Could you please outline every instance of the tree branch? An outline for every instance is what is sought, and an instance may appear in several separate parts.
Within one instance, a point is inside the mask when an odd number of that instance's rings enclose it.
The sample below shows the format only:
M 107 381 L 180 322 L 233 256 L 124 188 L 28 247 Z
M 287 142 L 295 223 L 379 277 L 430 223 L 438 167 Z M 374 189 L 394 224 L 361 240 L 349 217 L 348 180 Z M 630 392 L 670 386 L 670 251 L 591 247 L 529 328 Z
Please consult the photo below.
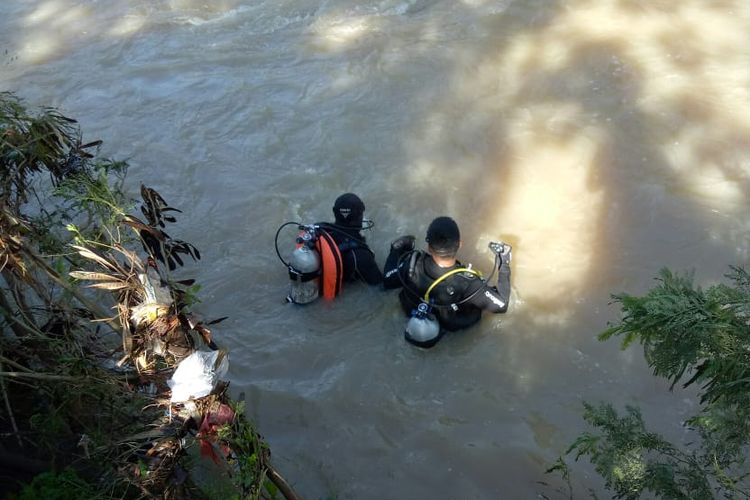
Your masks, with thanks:
M 18 426 L 17 426 L 5 385 L 4 380 L 0 377 L 0 386 L 5 404 L 14 433 L 18 442 L 19 448 L 23 448 L 23 443 L 20 436 Z M 4 370 L 2 363 L 0 363 L 0 371 Z
M 286 481 L 270 464 L 266 463 L 268 477 L 272 482 L 279 490 L 282 494 L 287 500 L 301 500 L 301 499 Z
M 2 377 L 15 378 L 27 378 L 43 380 L 75 381 L 84 381 L 85 379 L 81 377 L 78 377 L 63 375 L 52 374 L 19 372 L 12 372 L 0 371 L 0 380 Z

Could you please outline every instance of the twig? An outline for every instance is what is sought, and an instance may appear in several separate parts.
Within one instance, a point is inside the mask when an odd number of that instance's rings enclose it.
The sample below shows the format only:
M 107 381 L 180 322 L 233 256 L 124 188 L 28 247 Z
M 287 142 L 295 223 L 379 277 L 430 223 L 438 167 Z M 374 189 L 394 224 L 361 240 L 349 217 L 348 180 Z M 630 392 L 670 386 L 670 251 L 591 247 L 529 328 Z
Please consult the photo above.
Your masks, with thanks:
M 37 263 L 48 275 L 52 280 L 69 292 L 88 309 L 100 317 L 107 317 L 103 310 L 96 304 L 92 302 L 86 297 L 76 288 L 70 285 L 67 281 L 60 277 L 56 270 L 53 269 L 45 260 L 30 249 L 24 247 L 23 251 Z M 113 320 L 107 320 L 106 322 L 116 333 L 121 334 L 121 327 L 119 323 Z
M 11 304 L 9 303 L 1 289 L 0 290 L 0 308 L 4 313 L 5 318 L 11 320 L 13 324 L 9 325 L 18 338 L 23 338 L 28 333 L 36 335 L 42 334 L 37 329 L 33 328 L 17 318 L 13 314 L 13 310 Z
M 12 409 L 5 385 L 4 380 L 0 379 L 0 388 L 2 391 L 3 397 L 12 427 L 20 448 L 23 448 L 23 442 L 22 442 Z M 4 369 L 2 364 L 0 361 L 0 372 Z
M 14 316 L 10 305 L 5 298 L 4 295 L 0 289 L 0 311 L 4 312 L 4 317 L 12 322 L 10 326 L 14 333 L 19 338 L 23 338 L 26 333 L 39 336 L 43 336 L 42 332 L 28 325 Z
M 11 271 L 5 270 L 2 275 L 8 285 L 8 288 L 16 304 L 18 312 L 30 326 L 38 330 L 38 326 L 35 322 L 30 311 L 30 308 L 27 303 L 25 296 L 21 290 L 18 281 Z M 28 287 L 34 289 L 29 285 L 35 280 L 31 279 L 26 283 L 30 286 Z
M 35 278 L 32 274 L 31 270 L 27 271 L 28 279 L 21 279 L 22 283 L 30 288 L 37 296 L 42 302 L 49 305 L 53 305 L 53 301 L 49 291 L 40 284 Z M 15 288 L 18 288 L 20 294 L 20 287 L 17 280 L 13 279 Z M 10 274 L 11 278 L 13 276 L 11 272 Z M 6 278 L 7 281 L 7 275 Z
M 286 481 L 270 464 L 266 463 L 266 466 L 268 477 L 271 481 L 279 490 L 282 494 L 287 500 L 301 500 L 301 499 Z
M 28 378 L 44 380 L 76 381 L 81 381 L 85 380 L 84 378 L 71 376 L 53 374 L 37 373 L 16 372 L 12 372 L 0 371 L 0 380 L 2 377 L 15 378 Z
M 134 480 L 129 480 L 128 482 L 133 485 L 137 487 L 141 492 L 144 498 L 157 498 L 157 496 L 155 495 L 147 489 L 144 485 L 139 482 L 133 481 Z
M 32 373 L 34 372 L 30 369 L 10 359 L 9 359 L 2 355 L 0 355 L 0 362 L 3 362 L 8 364 L 22 371 L 29 372 L 27 373 Z M 0 366 L 1 367 L 1 363 Z

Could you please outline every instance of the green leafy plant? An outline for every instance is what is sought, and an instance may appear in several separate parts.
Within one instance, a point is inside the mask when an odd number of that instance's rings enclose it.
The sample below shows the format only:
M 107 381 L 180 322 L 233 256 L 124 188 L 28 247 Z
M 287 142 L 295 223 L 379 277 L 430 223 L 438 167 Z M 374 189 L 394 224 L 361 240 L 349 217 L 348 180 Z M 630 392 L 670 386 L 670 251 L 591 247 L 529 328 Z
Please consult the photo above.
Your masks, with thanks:
M 628 406 L 622 416 L 609 404 L 584 404 L 584 418 L 595 430 L 580 435 L 566 452 L 578 458 L 585 457 L 590 460 L 616 498 L 636 499 L 648 494 L 667 499 L 726 498 L 750 497 L 746 454 L 750 436 L 750 277 L 743 268 L 732 267 L 727 277 L 731 283 L 714 285 L 706 290 L 694 286 L 692 274 L 677 275 L 665 269 L 659 273 L 658 284 L 641 297 L 624 294 L 613 296 L 614 301 L 621 305 L 623 316 L 619 323 L 612 325 L 599 336 L 601 341 L 619 336 L 623 349 L 638 341 L 643 348 L 645 358 L 655 375 L 666 378 L 673 389 L 679 382 L 684 387 L 699 386 L 700 411 L 684 423 L 697 433 L 695 442 L 679 446 L 670 443 L 659 435 L 648 431 L 637 408 Z M 548 470 L 568 474 L 567 466 L 562 458 Z
M 294 495 L 285 483 L 269 464 L 270 451 L 251 423 L 244 416 L 244 402 L 237 402 L 231 405 L 235 416 L 231 423 L 223 426 L 217 430 L 218 437 L 222 442 L 226 443 L 231 451 L 227 462 L 234 471 L 232 479 L 240 493 L 241 498 L 260 499 L 262 495 L 272 498 L 278 498 L 279 488 L 286 489 L 284 498 L 294 498 Z
M 183 405 L 172 402 L 166 381 L 180 362 L 196 350 L 198 338 L 210 349 L 218 350 L 210 328 L 226 318 L 203 321 L 190 308 L 199 301 L 194 280 L 175 280 L 169 273 L 184 265 L 184 258 L 201 259 L 197 247 L 171 237 L 163 230 L 180 211 L 168 205 L 156 190 L 141 185 L 143 221 L 130 214 L 131 202 L 121 189 L 127 164 L 97 157 L 86 150 L 99 145 L 100 141 L 83 144 L 77 122 L 50 108 L 32 114 L 14 95 L 0 92 L 0 329 L 0 393 L 5 411 L 0 416 L 0 423 L 9 438 L 3 444 L 7 476 L 14 473 L 13 457 L 32 463 L 35 470 L 52 470 L 37 477 L 19 493 L 20 498 L 205 498 L 191 479 L 186 450 L 198 440 L 190 438 L 213 404 L 229 410 L 225 381 L 220 391 Z M 245 419 L 230 412 L 233 430 L 226 438 L 238 449 L 227 452 L 237 468 L 237 498 L 274 496 L 277 483 L 289 500 L 298 498 L 268 462 L 269 450 Z M 132 247 L 140 243 L 146 255 L 142 257 Z
M 82 478 L 72 468 L 67 468 L 58 473 L 50 472 L 40 474 L 34 478 L 32 482 L 21 490 L 19 494 L 10 496 L 8 500 L 36 500 L 40 499 L 51 500 L 75 500 L 84 499 L 93 500 L 107 498 L 97 490 L 97 489 Z

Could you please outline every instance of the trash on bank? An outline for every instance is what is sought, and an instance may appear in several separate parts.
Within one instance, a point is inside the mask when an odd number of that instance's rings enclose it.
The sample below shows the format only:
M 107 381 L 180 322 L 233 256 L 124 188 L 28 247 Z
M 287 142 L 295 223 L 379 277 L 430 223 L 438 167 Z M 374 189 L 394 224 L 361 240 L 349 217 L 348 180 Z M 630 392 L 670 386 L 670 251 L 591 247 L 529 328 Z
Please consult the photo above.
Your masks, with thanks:
M 171 379 L 166 382 L 172 391 L 170 401 L 174 403 L 200 398 L 210 394 L 216 386 L 217 382 L 225 377 L 228 371 L 228 358 L 225 350 L 216 351 L 195 351 L 180 362 Z

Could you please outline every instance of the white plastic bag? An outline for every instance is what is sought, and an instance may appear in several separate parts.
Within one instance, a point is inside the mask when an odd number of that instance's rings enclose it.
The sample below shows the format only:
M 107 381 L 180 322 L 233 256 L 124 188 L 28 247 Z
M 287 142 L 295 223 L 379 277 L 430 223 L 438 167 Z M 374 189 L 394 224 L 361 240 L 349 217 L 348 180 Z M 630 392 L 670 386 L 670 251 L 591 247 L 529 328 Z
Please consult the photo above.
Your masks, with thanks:
M 172 390 L 171 402 L 180 402 L 187 401 L 191 398 L 196 399 L 210 394 L 219 380 L 226 376 L 228 369 L 228 358 L 224 351 L 196 351 L 180 362 L 171 379 L 166 382 Z M 220 353 L 224 354 L 219 366 L 215 368 L 216 361 Z

